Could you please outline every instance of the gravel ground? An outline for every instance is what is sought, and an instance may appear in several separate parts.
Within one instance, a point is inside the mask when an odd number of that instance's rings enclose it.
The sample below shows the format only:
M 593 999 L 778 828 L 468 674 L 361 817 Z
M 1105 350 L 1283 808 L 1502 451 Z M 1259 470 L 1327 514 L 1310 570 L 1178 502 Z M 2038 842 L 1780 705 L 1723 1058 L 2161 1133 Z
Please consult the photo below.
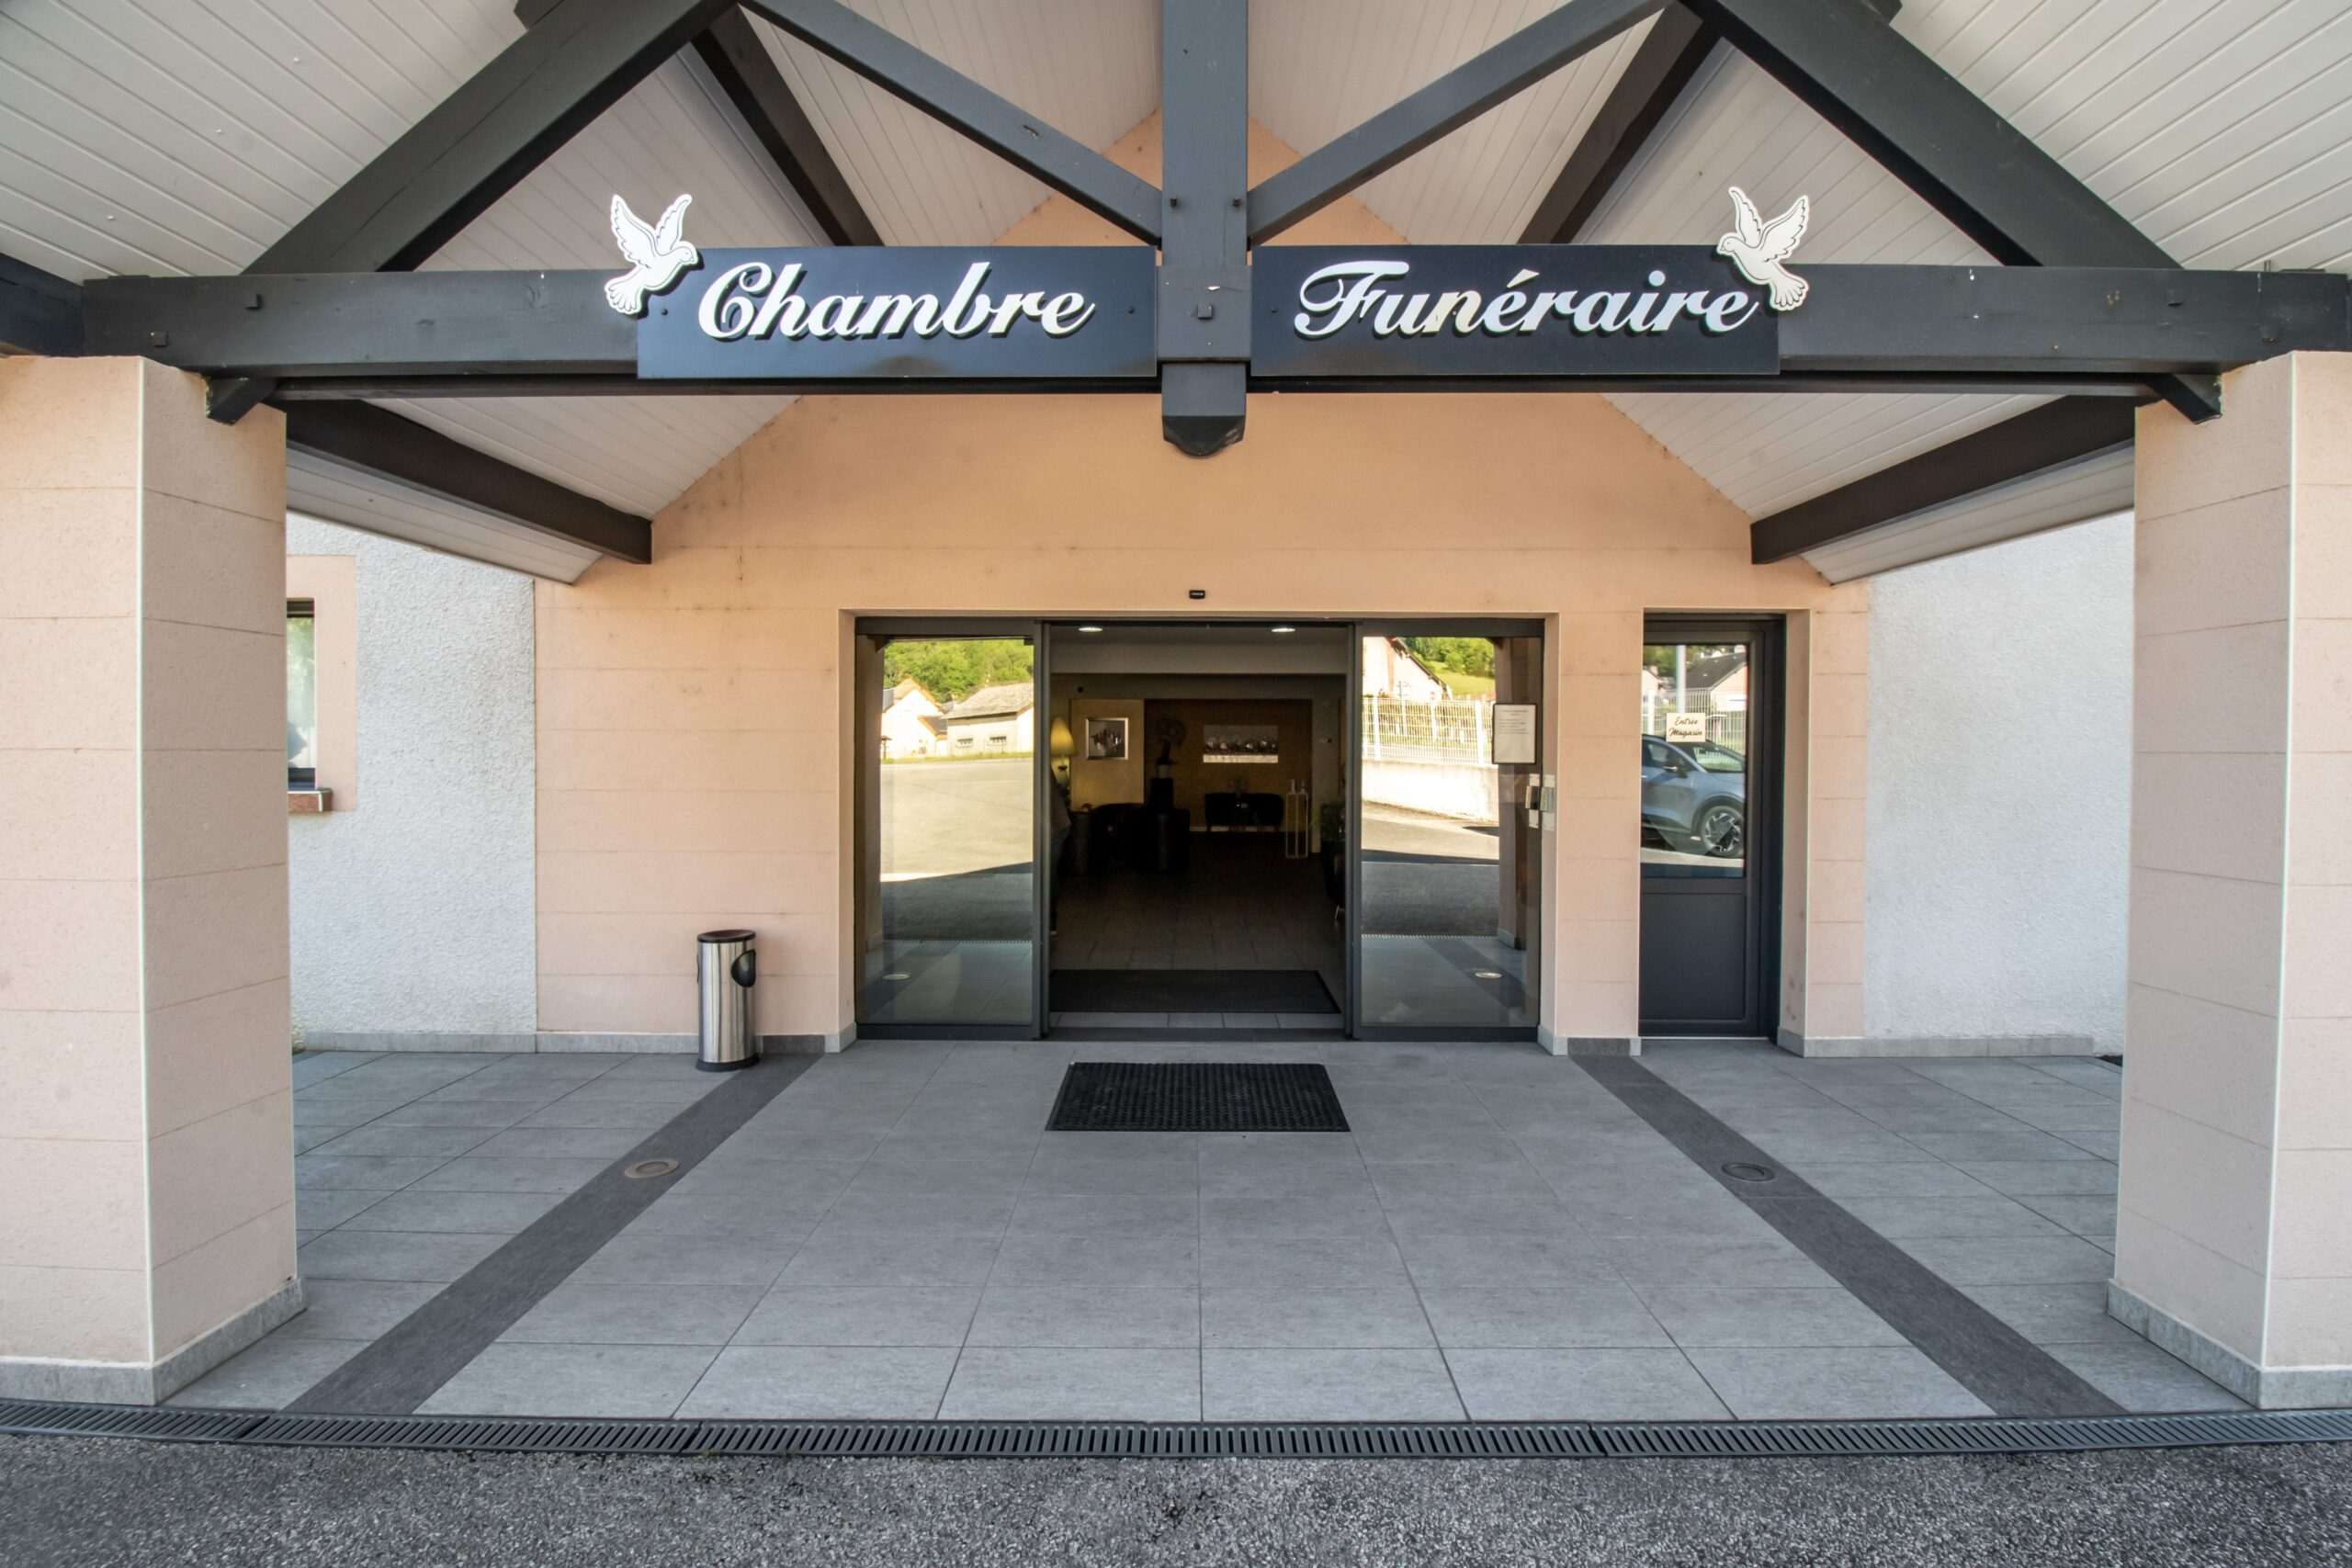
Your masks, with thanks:
M 824 1564 L 830 1567 L 1092 1563 L 1801 1564 L 2259 1564 L 2352 1562 L 2352 1449 L 2312 1446 L 1992 1460 L 1324 1462 L 614 1460 L 171 1446 L 121 1440 L 0 1439 L 0 1557 L 16 1568 L 68 1564 Z

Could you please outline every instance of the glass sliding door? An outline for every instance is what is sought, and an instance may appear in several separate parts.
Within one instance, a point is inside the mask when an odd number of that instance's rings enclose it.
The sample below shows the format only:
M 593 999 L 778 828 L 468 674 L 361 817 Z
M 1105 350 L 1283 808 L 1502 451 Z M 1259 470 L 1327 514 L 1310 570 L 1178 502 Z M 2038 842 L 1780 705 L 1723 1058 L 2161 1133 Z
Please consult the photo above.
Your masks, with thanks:
M 1033 630 L 861 622 L 857 643 L 857 1017 L 861 1029 L 1030 1033 L 1037 1019 L 1039 669 Z
M 1394 1030 L 1434 1034 L 1531 1033 L 1539 1021 L 1541 738 L 1544 705 L 1542 629 L 1525 623 L 1415 623 L 1360 627 L 1355 758 L 1355 1024 L 1360 1033 Z

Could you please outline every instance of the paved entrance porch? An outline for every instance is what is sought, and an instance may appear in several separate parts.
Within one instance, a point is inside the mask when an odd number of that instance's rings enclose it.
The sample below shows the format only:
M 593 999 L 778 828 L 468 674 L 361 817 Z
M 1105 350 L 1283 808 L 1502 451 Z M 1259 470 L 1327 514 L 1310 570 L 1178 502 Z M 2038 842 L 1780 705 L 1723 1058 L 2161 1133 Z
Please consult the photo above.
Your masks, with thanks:
M 1758 1043 L 1662 1044 L 1596 1070 L 1514 1044 L 873 1043 L 809 1065 L 559 1282 L 503 1304 L 476 1347 L 410 1407 L 447 1414 L 1277 1420 L 1728 1419 L 1980 1415 L 2037 1409 L 2178 1410 L 2233 1407 L 2231 1396 L 2106 1316 L 2120 1072 L 2086 1060 L 1804 1061 Z M 698 1075 L 683 1057 L 322 1055 L 297 1062 L 304 1314 L 179 1394 L 178 1404 L 277 1406 L 302 1400 L 357 1357 L 398 1362 L 404 1318 L 490 1260 L 657 1129 L 711 1095 L 752 1093 L 761 1074 Z M 1187 1052 L 1209 1059 L 1315 1060 L 1327 1065 L 1353 1131 L 1314 1134 L 1054 1134 L 1042 1128 L 1071 1060 L 1162 1059 Z M 1880 1246 L 1825 1253 L 1692 1155 L 1691 1127 L 1746 1141 Z M 1888 1292 L 1880 1273 L 1918 1266 L 1927 1288 Z M 1635 1104 L 1673 1109 L 1671 1134 Z

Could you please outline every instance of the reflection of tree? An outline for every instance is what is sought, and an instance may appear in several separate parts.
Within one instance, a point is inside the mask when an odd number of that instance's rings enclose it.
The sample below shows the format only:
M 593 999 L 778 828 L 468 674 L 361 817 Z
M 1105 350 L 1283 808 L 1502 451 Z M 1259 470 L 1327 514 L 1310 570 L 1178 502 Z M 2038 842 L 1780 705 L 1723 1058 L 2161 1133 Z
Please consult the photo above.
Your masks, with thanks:
M 882 650 L 886 684 L 894 687 L 903 680 L 915 680 L 940 705 L 946 706 L 988 685 L 1030 681 L 1034 671 L 1033 649 L 1025 641 L 1004 638 L 892 641 Z
M 1433 672 L 1449 671 L 1471 676 L 1490 677 L 1494 672 L 1494 644 L 1488 639 L 1476 637 L 1420 636 L 1402 638 L 1403 643 Z
M 1690 644 L 1646 645 L 1644 649 L 1644 663 L 1652 674 L 1670 683 L 1676 676 L 1678 649 L 1682 650 L 1687 669 L 1694 672 L 1722 664 L 1725 672 L 1736 667 L 1736 657 L 1744 653 L 1744 645 Z

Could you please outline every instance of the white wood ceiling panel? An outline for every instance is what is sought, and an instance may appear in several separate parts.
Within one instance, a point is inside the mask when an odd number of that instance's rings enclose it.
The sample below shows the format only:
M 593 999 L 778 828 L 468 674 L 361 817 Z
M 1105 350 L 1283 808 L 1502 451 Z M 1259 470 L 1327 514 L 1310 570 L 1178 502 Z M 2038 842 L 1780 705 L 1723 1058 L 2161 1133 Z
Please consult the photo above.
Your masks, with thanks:
M 1151 115 L 1159 97 L 1159 6 L 1152 0 L 846 0 L 852 8 L 1087 146 L 1106 147 Z M 986 243 L 1007 230 L 1051 195 L 1040 183 L 857 75 L 754 18 L 772 53 L 887 243 L 944 245 Z

